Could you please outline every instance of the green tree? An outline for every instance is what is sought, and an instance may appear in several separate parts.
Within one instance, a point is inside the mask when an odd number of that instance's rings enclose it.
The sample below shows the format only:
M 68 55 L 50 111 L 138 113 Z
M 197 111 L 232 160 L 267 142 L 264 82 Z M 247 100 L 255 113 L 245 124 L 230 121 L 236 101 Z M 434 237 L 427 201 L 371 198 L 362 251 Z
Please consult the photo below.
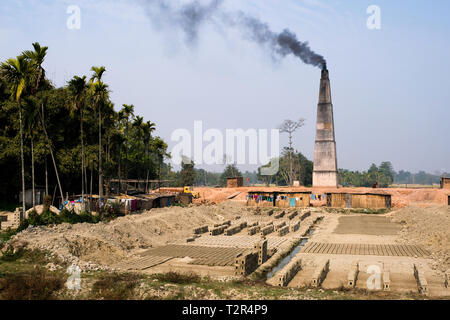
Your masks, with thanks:
M 72 100 L 71 108 L 70 109 L 72 113 L 79 111 L 80 113 L 80 133 L 81 153 L 82 151 L 81 160 L 81 186 L 82 199 L 84 199 L 85 187 L 85 180 L 86 176 L 85 169 L 85 150 L 84 141 L 83 118 L 84 102 L 85 96 L 89 88 L 88 84 L 86 80 L 86 76 L 80 77 L 75 75 L 74 78 L 68 82 L 68 87 L 71 94 Z
M 26 135 L 29 138 L 31 146 L 31 152 L 32 174 L 32 201 L 33 209 L 36 205 L 35 178 L 35 159 L 34 142 L 36 137 L 38 133 L 39 123 L 38 121 L 39 117 L 39 108 L 32 99 L 26 99 L 24 106 L 24 124 Z
M 32 89 L 32 93 L 35 94 L 38 90 L 42 82 L 45 77 L 45 70 L 42 65 L 43 65 L 47 53 L 48 47 L 44 46 L 42 48 L 38 42 L 32 44 L 34 51 L 28 50 L 24 51 L 22 55 L 30 61 L 31 65 L 34 70 L 34 76 L 35 80 Z
M 180 186 L 193 186 L 195 183 L 196 177 L 196 173 L 194 167 L 195 165 L 193 161 L 188 162 L 186 158 L 181 165 L 180 178 Z
M 0 71 L 1 75 L 10 86 L 11 97 L 16 101 L 19 113 L 19 119 L 21 150 L 21 159 L 22 181 L 22 219 L 25 215 L 26 208 L 25 205 L 25 178 L 24 155 L 23 127 L 22 118 L 22 104 L 21 102 L 22 96 L 30 80 L 32 74 L 31 63 L 24 56 L 20 56 L 15 59 L 13 58 L 9 59 L 1 65 Z
M 103 150 L 102 141 L 102 108 L 106 101 L 108 97 L 109 90 L 108 89 L 108 85 L 101 81 L 103 75 L 106 70 L 105 67 L 95 67 L 95 66 L 90 69 L 94 72 L 91 78 L 91 86 L 92 94 L 94 102 L 93 107 L 97 111 L 98 115 L 98 145 L 98 167 L 99 175 L 98 173 L 99 181 L 98 179 L 99 189 L 99 198 L 102 199 L 103 197 L 103 179 L 102 156 L 102 148 Z
M 242 173 L 240 172 L 235 164 L 231 164 L 227 165 L 223 173 L 221 174 L 220 179 L 220 183 L 222 186 L 226 186 L 227 184 L 227 179 L 230 178 L 241 177 L 242 175 Z
M 294 177 L 295 173 L 294 172 L 294 166 L 293 145 L 293 141 L 292 137 L 295 132 L 304 125 L 306 119 L 299 119 L 298 121 L 286 120 L 279 126 L 280 133 L 287 133 L 289 138 L 289 148 L 287 148 L 288 158 L 288 163 L 289 169 L 287 172 L 287 177 L 288 185 L 293 185 Z

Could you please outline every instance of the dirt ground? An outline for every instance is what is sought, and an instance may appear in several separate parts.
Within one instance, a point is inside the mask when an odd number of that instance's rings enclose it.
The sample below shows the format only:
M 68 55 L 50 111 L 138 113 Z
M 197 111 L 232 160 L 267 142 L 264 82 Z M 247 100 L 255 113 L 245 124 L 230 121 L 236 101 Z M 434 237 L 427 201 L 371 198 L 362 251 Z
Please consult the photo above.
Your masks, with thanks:
M 194 228 L 206 225 L 210 226 L 230 220 L 234 225 L 243 222 L 263 224 L 269 222 L 291 222 L 285 217 L 278 220 L 267 214 L 268 208 L 256 214 L 255 208 L 245 208 L 245 198 L 248 190 L 256 188 L 219 189 L 213 188 L 195 188 L 203 197 L 188 207 L 174 207 L 153 209 L 142 213 L 119 218 L 108 223 L 63 225 L 44 227 L 30 227 L 12 238 L 9 243 L 13 245 L 19 244 L 27 248 L 47 250 L 66 263 L 75 263 L 84 270 L 113 270 L 121 264 L 142 265 L 141 271 L 146 274 L 174 271 L 196 272 L 202 275 L 212 276 L 217 275 L 227 278 L 233 277 L 233 267 L 228 261 L 241 249 L 250 249 L 260 235 L 248 236 L 246 229 L 231 237 L 203 235 L 188 245 L 185 239 L 192 237 Z M 378 263 L 392 273 L 392 288 L 398 291 L 410 292 L 417 289 L 412 271 L 413 264 L 420 265 L 425 272 L 432 292 L 437 295 L 442 295 L 442 281 L 444 272 L 449 271 L 450 207 L 443 203 L 445 199 L 444 191 L 435 189 L 377 189 L 376 192 L 390 192 L 393 196 L 394 210 L 386 214 L 378 215 L 331 213 L 319 208 L 303 208 L 301 212 L 312 211 L 312 215 L 302 222 L 302 230 L 279 238 L 275 233 L 268 236 L 270 250 L 279 247 L 287 240 L 304 236 L 308 224 L 320 215 L 325 217 L 316 227 L 313 235 L 309 236 L 309 242 L 326 243 L 326 249 L 311 253 L 299 252 L 304 255 L 305 267 L 290 283 L 288 287 L 300 287 L 308 284 L 319 260 L 330 259 L 330 272 L 323 284 L 324 289 L 335 289 L 344 282 L 352 262 L 358 260 L 363 267 Z M 369 250 L 369 256 L 356 249 L 360 244 L 370 244 L 376 250 L 399 250 L 408 251 L 409 246 L 419 246 L 431 254 L 425 256 L 379 255 Z M 339 254 L 328 254 L 337 250 L 332 244 L 348 245 L 351 249 Z M 359 285 L 363 285 L 367 273 L 362 273 Z M 219 247 L 228 253 L 221 256 Z M 227 198 L 239 192 L 231 201 Z M 200 246 L 199 250 L 194 250 L 191 246 Z M 186 257 L 190 249 L 193 257 Z M 358 192 L 374 191 L 358 189 Z M 313 192 L 327 192 L 322 189 Z M 222 260 L 217 264 L 214 259 Z
M 247 210 L 240 205 L 232 202 L 228 202 L 213 206 L 192 206 L 187 208 L 175 207 L 153 209 L 144 213 L 122 217 L 108 223 L 90 224 L 85 223 L 72 225 L 66 224 L 50 227 L 40 227 L 28 228 L 12 238 L 11 242 L 26 242 L 28 247 L 32 248 L 49 250 L 57 255 L 63 260 L 81 264 L 80 267 L 89 268 L 90 265 L 109 265 L 119 262 L 148 248 L 159 246 L 181 239 L 185 239 L 193 234 L 193 228 L 202 225 L 210 225 L 233 219 Z

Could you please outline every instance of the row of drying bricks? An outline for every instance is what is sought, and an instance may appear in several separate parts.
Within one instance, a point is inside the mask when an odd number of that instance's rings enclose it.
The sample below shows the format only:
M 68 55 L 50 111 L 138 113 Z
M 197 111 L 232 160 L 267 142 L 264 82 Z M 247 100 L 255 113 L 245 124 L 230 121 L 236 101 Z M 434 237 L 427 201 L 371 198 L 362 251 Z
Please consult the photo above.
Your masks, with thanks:
M 231 220 L 219 224 L 215 224 L 212 228 L 206 225 L 193 229 L 194 235 L 186 240 L 189 242 L 195 241 L 195 238 L 199 237 L 201 234 L 209 232 L 211 236 L 215 236 L 223 234 L 227 236 L 231 236 L 239 232 L 245 228 L 248 228 L 248 235 L 252 236 L 258 233 L 262 236 L 265 236 L 274 232 L 277 231 L 279 236 L 283 236 L 291 232 L 295 232 L 299 230 L 301 221 L 310 216 L 311 212 L 306 212 L 295 222 L 291 222 L 289 226 L 287 225 L 286 221 L 275 223 L 272 221 L 261 225 L 257 222 L 250 224 L 244 222 L 232 226 Z M 294 219 L 298 214 L 298 212 L 294 212 L 286 216 L 290 220 Z M 285 212 L 283 211 L 274 216 L 275 219 L 279 219 L 285 216 Z
M 288 284 L 302 268 L 302 258 L 297 256 L 288 263 L 284 268 L 277 272 L 274 276 L 277 286 L 287 286 Z M 324 261 L 317 266 L 311 279 L 311 286 L 316 287 L 320 287 L 322 283 L 325 279 L 329 271 L 330 259 Z M 418 268 L 414 263 L 413 268 L 414 276 L 417 282 L 418 290 L 419 293 L 426 295 L 428 294 L 428 283 L 422 270 Z M 358 278 L 359 270 L 359 264 L 356 260 L 352 265 L 347 278 L 347 285 L 351 288 L 355 287 Z M 390 272 L 387 270 L 383 270 L 382 274 L 383 288 L 384 291 L 390 291 Z M 444 285 L 447 289 L 450 279 L 450 273 L 445 274 Z

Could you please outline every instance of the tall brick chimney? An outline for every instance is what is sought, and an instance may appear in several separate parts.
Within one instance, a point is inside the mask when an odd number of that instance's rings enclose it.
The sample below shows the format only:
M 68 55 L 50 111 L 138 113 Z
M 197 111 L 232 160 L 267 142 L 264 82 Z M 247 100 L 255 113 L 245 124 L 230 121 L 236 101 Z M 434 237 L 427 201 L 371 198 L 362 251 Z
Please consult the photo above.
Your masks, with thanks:
M 313 181 L 313 187 L 338 187 L 338 177 L 337 160 L 333 113 L 333 107 L 331 97 L 329 74 L 325 65 L 322 70 L 320 86 L 319 100 L 317 112 L 316 138 L 315 143 L 314 158 Z

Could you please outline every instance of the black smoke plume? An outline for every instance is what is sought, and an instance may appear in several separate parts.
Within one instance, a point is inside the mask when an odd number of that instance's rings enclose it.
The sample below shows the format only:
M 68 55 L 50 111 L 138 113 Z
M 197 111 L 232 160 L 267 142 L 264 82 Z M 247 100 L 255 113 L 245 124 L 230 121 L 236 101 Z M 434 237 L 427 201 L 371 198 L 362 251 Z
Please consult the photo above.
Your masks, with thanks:
M 185 33 L 187 42 L 191 44 L 195 43 L 198 39 L 200 27 L 205 24 L 223 25 L 226 27 L 233 27 L 238 29 L 244 33 L 245 37 L 268 49 L 276 56 L 283 57 L 292 54 L 307 64 L 322 68 L 326 68 L 326 61 L 323 56 L 316 53 L 310 49 L 308 42 L 302 42 L 298 40 L 296 34 L 287 29 L 279 33 L 272 31 L 269 25 L 241 11 L 235 12 L 230 12 L 220 7 L 224 0 L 211 0 L 208 4 L 203 4 L 196 0 L 185 2 L 180 5 L 174 5 L 175 0 L 140 0 L 148 16 L 159 30 L 163 25 L 180 28 Z

